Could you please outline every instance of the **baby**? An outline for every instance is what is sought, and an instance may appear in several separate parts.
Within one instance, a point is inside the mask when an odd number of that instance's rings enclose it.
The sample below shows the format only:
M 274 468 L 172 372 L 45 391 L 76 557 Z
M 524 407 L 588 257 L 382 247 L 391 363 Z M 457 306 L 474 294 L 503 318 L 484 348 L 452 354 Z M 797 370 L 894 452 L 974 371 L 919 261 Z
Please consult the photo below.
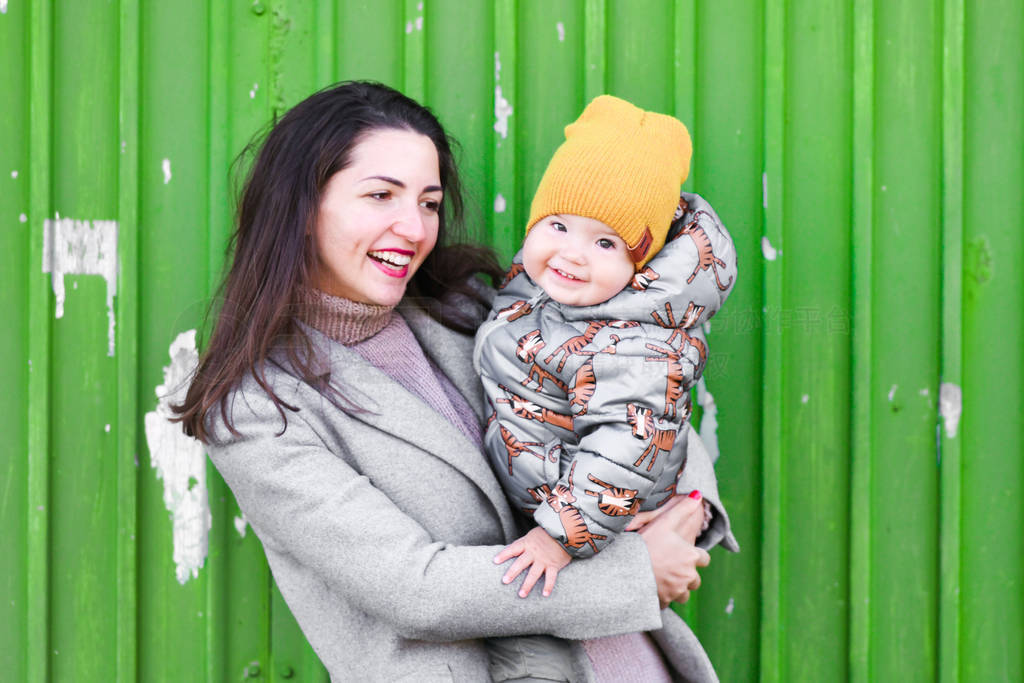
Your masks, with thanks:
M 474 356 L 491 412 L 483 441 L 508 498 L 538 525 L 502 552 L 495 561 L 517 558 L 503 577 L 506 583 L 528 570 L 519 594 L 525 598 L 543 575 L 543 595 L 551 594 L 558 571 L 575 558 L 586 558 L 613 541 L 639 511 L 654 510 L 673 496 L 685 464 L 691 389 L 706 366 L 708 349 L 701 326 L 717 312 L 735 284 L 736 259 L 733 241 L 712 208 L 701 197 L 679 191 L 688 174 L 692 148 L 687 128 L 673 117 L 646 111 L 606 94 L 590 103 L 577 121 L 565 128 L 566 139 L 549 162 L 532 203 L 525 241 L 498 292 L 490 316 L 477 333 Z

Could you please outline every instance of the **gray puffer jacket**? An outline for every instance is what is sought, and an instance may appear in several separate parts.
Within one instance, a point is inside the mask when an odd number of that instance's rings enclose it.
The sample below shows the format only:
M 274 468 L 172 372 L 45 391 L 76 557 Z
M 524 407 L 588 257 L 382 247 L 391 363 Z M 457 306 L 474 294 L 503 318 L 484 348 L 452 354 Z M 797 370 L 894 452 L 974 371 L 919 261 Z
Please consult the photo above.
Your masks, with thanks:
M 493 303 L 491 315 L 477 333 L 474 358 L 491 412 L 483 442 L 509 498 L 577 558 L 590 556 L 612 541 L 637 511 L 656 508 L 674 493 L 685 464 L 691 389 L 706 366 L 708 349 L 701 326 L 718 311 L 736 281 L 736 256 L 732 239 L 710 205 L 699 195 L 684 193 L 665 246 L 619 294 L 596 306 L 566 306 L 552 300 L 525 274 L 519 253 Z M 720 520 L 713 540 L 736 550 L 726 519 Z

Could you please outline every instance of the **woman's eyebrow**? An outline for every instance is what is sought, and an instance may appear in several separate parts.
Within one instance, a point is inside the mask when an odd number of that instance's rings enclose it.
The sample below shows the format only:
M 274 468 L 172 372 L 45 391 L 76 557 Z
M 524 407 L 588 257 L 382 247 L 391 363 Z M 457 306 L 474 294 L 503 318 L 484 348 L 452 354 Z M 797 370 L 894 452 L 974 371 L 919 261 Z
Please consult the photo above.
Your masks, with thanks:
M 397 179 L 391 177 L 379 175 L 371 176 L 361 179 L 359 182 L 370 180 L 381 180 L 390 184 L 396 185 L 401 188 L 405 188 L 407 186 L 403 182 Z
M 404 189 L 407 185 L 405 183 L 397 179 L 386 176 L 377 175 L 364 178 L 358 182 L 362 182 L 368 180 L 380 180 Z M 428 192 L 443 191 L 442 187 L 438 185 L 430 185 L 423 188 L 422 192 Z

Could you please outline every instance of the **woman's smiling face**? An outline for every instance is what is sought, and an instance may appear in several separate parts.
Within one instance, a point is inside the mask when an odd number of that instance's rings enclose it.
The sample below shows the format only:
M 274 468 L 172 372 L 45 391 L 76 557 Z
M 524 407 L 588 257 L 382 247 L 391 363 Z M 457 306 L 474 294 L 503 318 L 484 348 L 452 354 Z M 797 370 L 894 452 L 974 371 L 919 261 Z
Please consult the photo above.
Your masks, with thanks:
M 443 197 L 436 148 L 428 137 L 412 131 L 388 128 L 371 131 L 353 148 L 348 166 L 330 177 L 322 192 L 316 223 L 317 272 L 314 285 L 325 293 L 363 303 L 393 306 L 401 300 L 409 281 L 436 243 L 439 226 L 439 211 Z

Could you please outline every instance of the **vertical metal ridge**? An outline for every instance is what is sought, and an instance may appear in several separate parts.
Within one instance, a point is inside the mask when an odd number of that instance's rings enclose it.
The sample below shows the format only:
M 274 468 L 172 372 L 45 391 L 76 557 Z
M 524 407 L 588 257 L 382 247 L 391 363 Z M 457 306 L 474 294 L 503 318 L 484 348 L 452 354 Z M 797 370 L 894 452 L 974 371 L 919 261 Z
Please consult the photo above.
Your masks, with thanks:
M 775 334 L 762 324 L 764 364 L 762 436 L 764 462 L 762 496 L 763 541 L 762 552 L 762 619 L 760 631 L 761 660 L 760 679 L 765 682 L 783 680 L 782 642 L 783 622 L 782 537 L 784 518 L 782 502 L 785 498 L 782 453 L 783 412 L 781 399 L 784 379 L 782 370 L 783 330 Z M 783 200 L 785 132 L 786 0 L 765 0 L 764 64 L 765 76 L 763 207 L 765 235 L 777 248 L 783 246 L 785 211 Z M 766 313 L 782 305 L 782 263 L 768 262 L 764 270 L 764 293 L 763 308 Z
M 512 208 L 512 225 L 522 225 L 526 218 L 520 200 L 520 184 L 518 175 L 517 132 L 519 118 L 514 109 L 507 119 L 507 133 L 504 138 L 497 129 L 500 99 L 512 104 L 517 101 L 518 82 L 517 23 L 517 0 L 495 0 L 493 22 L 495 75 L 491 96 L 495 127 L 491 132 L 493 163 L 493 171 L 488 202 L 492 201 L 501 192 Z M 493 230 L 492 239 L 502 253 L 513 254 L 518 249 L 512 245 L 517 244 L 516 233 L 503 236 Z M 492 223 L 496 227 L 493 210 L 488 210 Z
M 872 298 L 874 127 L 874 17 L 873 0 L 856 0 L 854 7 L 853 104 L 852 172 L 853 180 L 853 196 L 851 236 L 853 270 L 852 277 L 853 311 L 852 338 L 860 342 L 852 345 L 852 365 L 853 403 L 851 422 L 850 560 L 849 564 L 850 618 L 849 667 L 851 681 L 865 683 L 870 680 L 871 517 L 865 513 L 871 506 L 872 438 L 871 400 L 873 347 L 872 342 Z
M 333 0 L 316 0 L 314 13 L 316 17 L 318 30 L 313 31 L 313 35 L 315 55 L 315 77 L 317 90 L 337 81 L 337 63 L 334 58 L 335 50 L 338 40 L 337 27 L 337 15 L 336 6 Z
M 218 237 L 221 233 L 220 225 L 228 218 L 229 186 L 226 174 L 228 153 L 228 118 L 229 26 L 227 5 L 217 0 L 207 0 L 208 21 L 207 50 L 207 117 L 206 144 L 209 151 L 207 173 L 207 247 L 206 251 L 208 300 L 218 287 L 221 270 L 222 254 Z M 206 634 L 206 683 L 219 683 L 226 675 L 227 641 L 225 637 L 228 627 L 224 599 L 227 592 L 227 543 L 225 537 L 227 503 L 223 494 L 226 488 L 212 464 L 207 462 L 208 495 L 212 522 L 208 539 L 208 561 L 206 565 Z M 212 331 L 212 321 L 206 321 L 204 347 Z
M 674 116 L 682 121 L 687 127 L 694 142 L 699 131 L 699 123 L 697 119 L 698 75 L 698 40 L 692 39 L 696 32 L 696 0 L 681 0 L 675 5 L 674 20 L 674 65 L 673 98 Z M 685 185 L 689 190 L 697 186 L 696 168 L 691 161 L 689 176 Z
M 49 544 L 50 540 L 49 469 L 50 447 L 51 314 L 53 303 L 49 293 L 50 280 L 42 275 L 44 221 L 48 218 L 52 202 L 53 32 L 53 0 L 30 3 L 30 168 L 30 193 L 29 224 L 31 228 L 29 273 L 38 273 L 29 284 L 29 322 L 28 431 L 27 590 L 26 613 L 27 637 L 26 669 L 30 681 L 49 680 L 50 584 Z
M 943 0 L 942 123 L 943 184 L 942 191 L 942 328 L 940 372 L 941 382 L 962 386 L 963 227 L 964 89 L 965 0 Z M 939 641 L 937 669 L 941 683 L 957 683 L 960 679 L 961 605 L 960 601 L 961 557 L 962 444 L 958 434 L 951 438 L 943 433 L 940 416 L 936 414 L 937 444 L 940 471 L 939 552 Z M 941 386 L 937 396 L 941 402 Z
M 584 97 L 587 102 L 606 92 L 607 84 L 606 46 L 607 42 L 607 0 L 586 0 L 584 11 L 585 24 L 584 29 Z
M 138 427 L 141 416 L 138 410 L 138 363 L 139 251 L 138 228 L 140 188 L 139 184 L 140 26 L 139 0 L 121 0 L 119 7 L 119 72 L 118 94 L 120 154 L 118 168 L 118 237 L 119 259 L 116 344 L 117 354 L 118 398 L 116 430 L 118 440 L 117 487 L 117 531 L 116 550 L 117 584 L 116 669 L 118 681 L 124 683 L 137 679 L 138 586 L 137 581 L 137 479 Z
M 403 53 L 404 57 L 402 78 L 403 84 L 403 90 L 406 95 L 419 102 L 423 102 L 426 91 L 426 68 L 425 64 L 426 50 L 425 29 L 427 4 L 429 0 L 404 0 L 404 15 L 407 22 L 404 26 Z

